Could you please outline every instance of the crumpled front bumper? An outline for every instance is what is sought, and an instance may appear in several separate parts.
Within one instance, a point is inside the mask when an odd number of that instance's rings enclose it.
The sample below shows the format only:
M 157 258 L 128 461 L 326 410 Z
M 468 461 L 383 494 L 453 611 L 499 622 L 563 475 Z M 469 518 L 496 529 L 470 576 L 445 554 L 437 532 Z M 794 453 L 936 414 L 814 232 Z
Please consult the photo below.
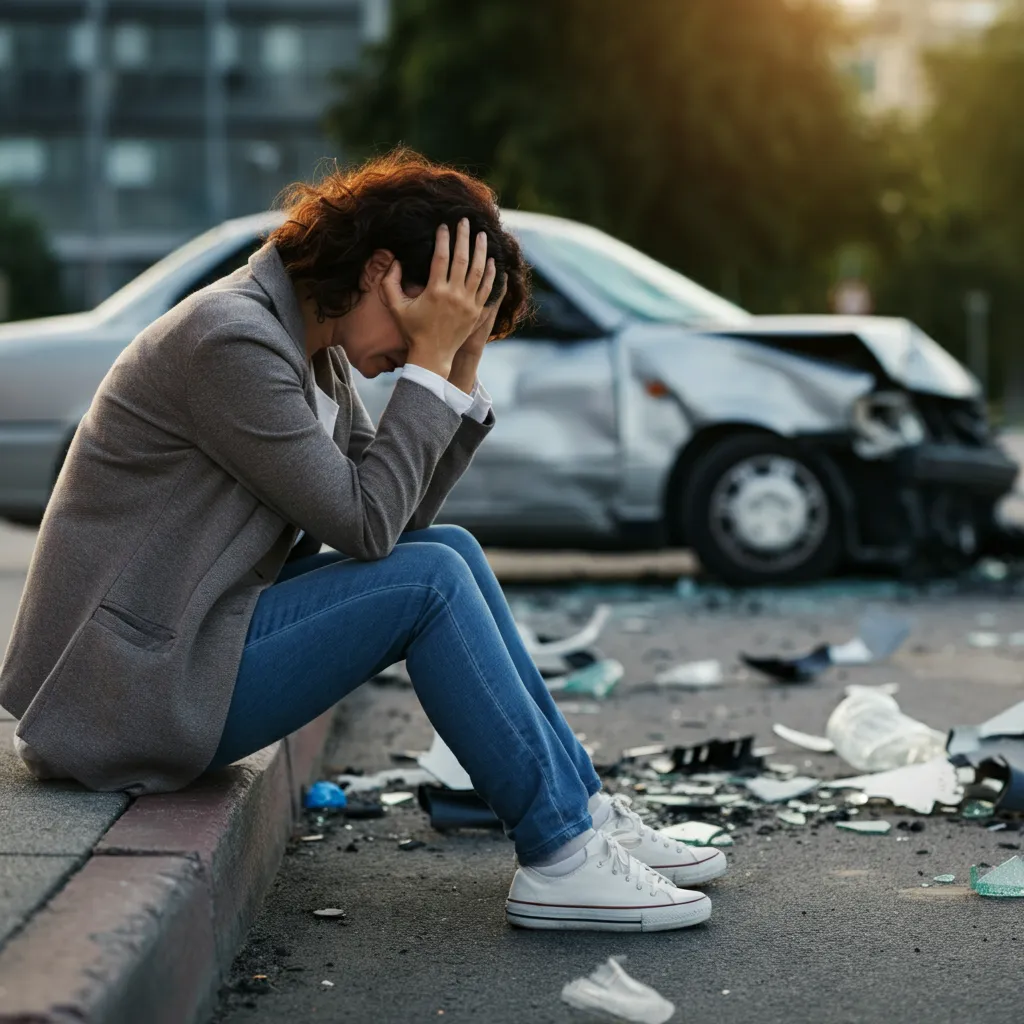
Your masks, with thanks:
M 1019 464 L 994 445 L 982 447 L 969 447 L 964 444 L 921 444 L 904 451 L 897 458 L 897 475 L 908 482 L 961 489 L 981 498 L 998 499 L 1011 491 L 1020 470 Z

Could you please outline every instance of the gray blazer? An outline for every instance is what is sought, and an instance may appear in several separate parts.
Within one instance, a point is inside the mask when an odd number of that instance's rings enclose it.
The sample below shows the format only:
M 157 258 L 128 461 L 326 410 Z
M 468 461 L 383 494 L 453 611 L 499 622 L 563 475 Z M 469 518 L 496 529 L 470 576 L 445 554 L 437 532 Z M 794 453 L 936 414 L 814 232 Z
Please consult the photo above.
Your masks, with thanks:
M 223 729 L 249 623 L 259 594 L 277 577 L 299 528 L 357 560 L 386 558 L 404 530 L 428 527 L 493 424 L 461 417 L 426 388 L 400 379 L 376 431 L 352 384 L 350 367 L 340 350 L 321 350 L 307 366 L 300 306 L 276 249 L 268 243 L 236 273 L 189 297 L 142 332 L 120 356 L 101 385 L 75 437 L 43 521 L 0 678 L 0 704 L 21 720 L 17 735 L 45 765 L 94 789 L 148 793 L 175 790 L 197 777 L 211 761 Z M 341 406 L 332 440 L 316 419 L 315 383 Z

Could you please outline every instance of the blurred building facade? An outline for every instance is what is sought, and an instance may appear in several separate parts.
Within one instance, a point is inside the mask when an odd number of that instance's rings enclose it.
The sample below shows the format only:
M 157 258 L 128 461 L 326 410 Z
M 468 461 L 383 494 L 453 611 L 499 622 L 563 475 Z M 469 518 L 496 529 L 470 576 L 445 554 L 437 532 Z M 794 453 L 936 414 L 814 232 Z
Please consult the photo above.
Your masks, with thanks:
M 0 185 L 45 222 L 62 266 L 64 291 L 75 306 L 91 306 L 186 238 L 226 218 L 265 209 L 285 183 L 310 176 L 320 158 L 339 155 L 322 134 L 321 121 L 332 94 L 330 72 L 354 63 L 364 40 L 380 38 L 387 30 L 388 0 L 4 0 L 0 7 Z
M 859 44 L 848 59 L 858 81 L 866 108 L 873 112 L 901 111 L 916 118 L 926 111 L 929 103 L 928 88 L 921 57 L 929 49 L 950 45 L 984 31 L 996 22 L 1010 0 L 836 0 L 859 25 L 862 33 Z

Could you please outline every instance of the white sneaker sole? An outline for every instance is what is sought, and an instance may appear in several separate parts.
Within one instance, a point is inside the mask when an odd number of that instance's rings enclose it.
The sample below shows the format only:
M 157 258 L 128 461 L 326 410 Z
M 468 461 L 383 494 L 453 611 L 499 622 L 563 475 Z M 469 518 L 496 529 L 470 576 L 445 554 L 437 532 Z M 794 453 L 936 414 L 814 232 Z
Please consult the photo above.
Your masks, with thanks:
M 708 851 L 711 855 L 696 864 L 659 866 L 653 865 L 647 865 L 667 878 L 675 885 L 680 888 L 691 888 L 696 885 L 700 885 L 720 877 L 726 873 L 728 865 L 726 855 L 719 850 Z
M 682 903 L 651 907 L 606 907 L 569 906 L 529 903 L 508 898 L 506 905 L 506 914 L 509 924 L 520 928 L 551 930 L 584 930 L 642 932 L 652 932 L 685 928 L 707 921 L 711 914 L 711 900 L 705 896 Z

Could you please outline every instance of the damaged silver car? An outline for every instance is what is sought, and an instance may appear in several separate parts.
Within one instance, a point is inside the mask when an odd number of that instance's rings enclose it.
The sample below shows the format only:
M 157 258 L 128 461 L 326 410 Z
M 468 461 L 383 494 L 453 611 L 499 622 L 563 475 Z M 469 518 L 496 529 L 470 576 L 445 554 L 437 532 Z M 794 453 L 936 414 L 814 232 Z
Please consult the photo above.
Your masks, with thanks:
M 504 215 L 534 268 L 535 316 L 516 336 L 489 346 L 480 375 L 494 399 L 497 426 L 444 507 L 443 519 L 467 526 L 484 540 L 508 544 L 595 546 L 692 546 L 708 570 L 729 583 L 750 584 L 811 580 L 851 565 L 873 563 L 898 570 L 961 564 L 989 546 L 996 531 L 995 505 L 1012 488 L 1018 469 L 992 438 L 977 383 L 957 361 L 907 320 L 862 317 L 755 317 L 600 231 L 558 218 L 510 211 Z M 40 516 L 74 430 L 111 363 L 137 332 L 183 297 L 239 266 L 279 219 L 270 214 L 224 223 L 173 253 L 88 314 L 0 326 L 0 514 L 29 521 Z M 359 383 L 371 415 L 380 415 L 395 381 L 388 375 Z

